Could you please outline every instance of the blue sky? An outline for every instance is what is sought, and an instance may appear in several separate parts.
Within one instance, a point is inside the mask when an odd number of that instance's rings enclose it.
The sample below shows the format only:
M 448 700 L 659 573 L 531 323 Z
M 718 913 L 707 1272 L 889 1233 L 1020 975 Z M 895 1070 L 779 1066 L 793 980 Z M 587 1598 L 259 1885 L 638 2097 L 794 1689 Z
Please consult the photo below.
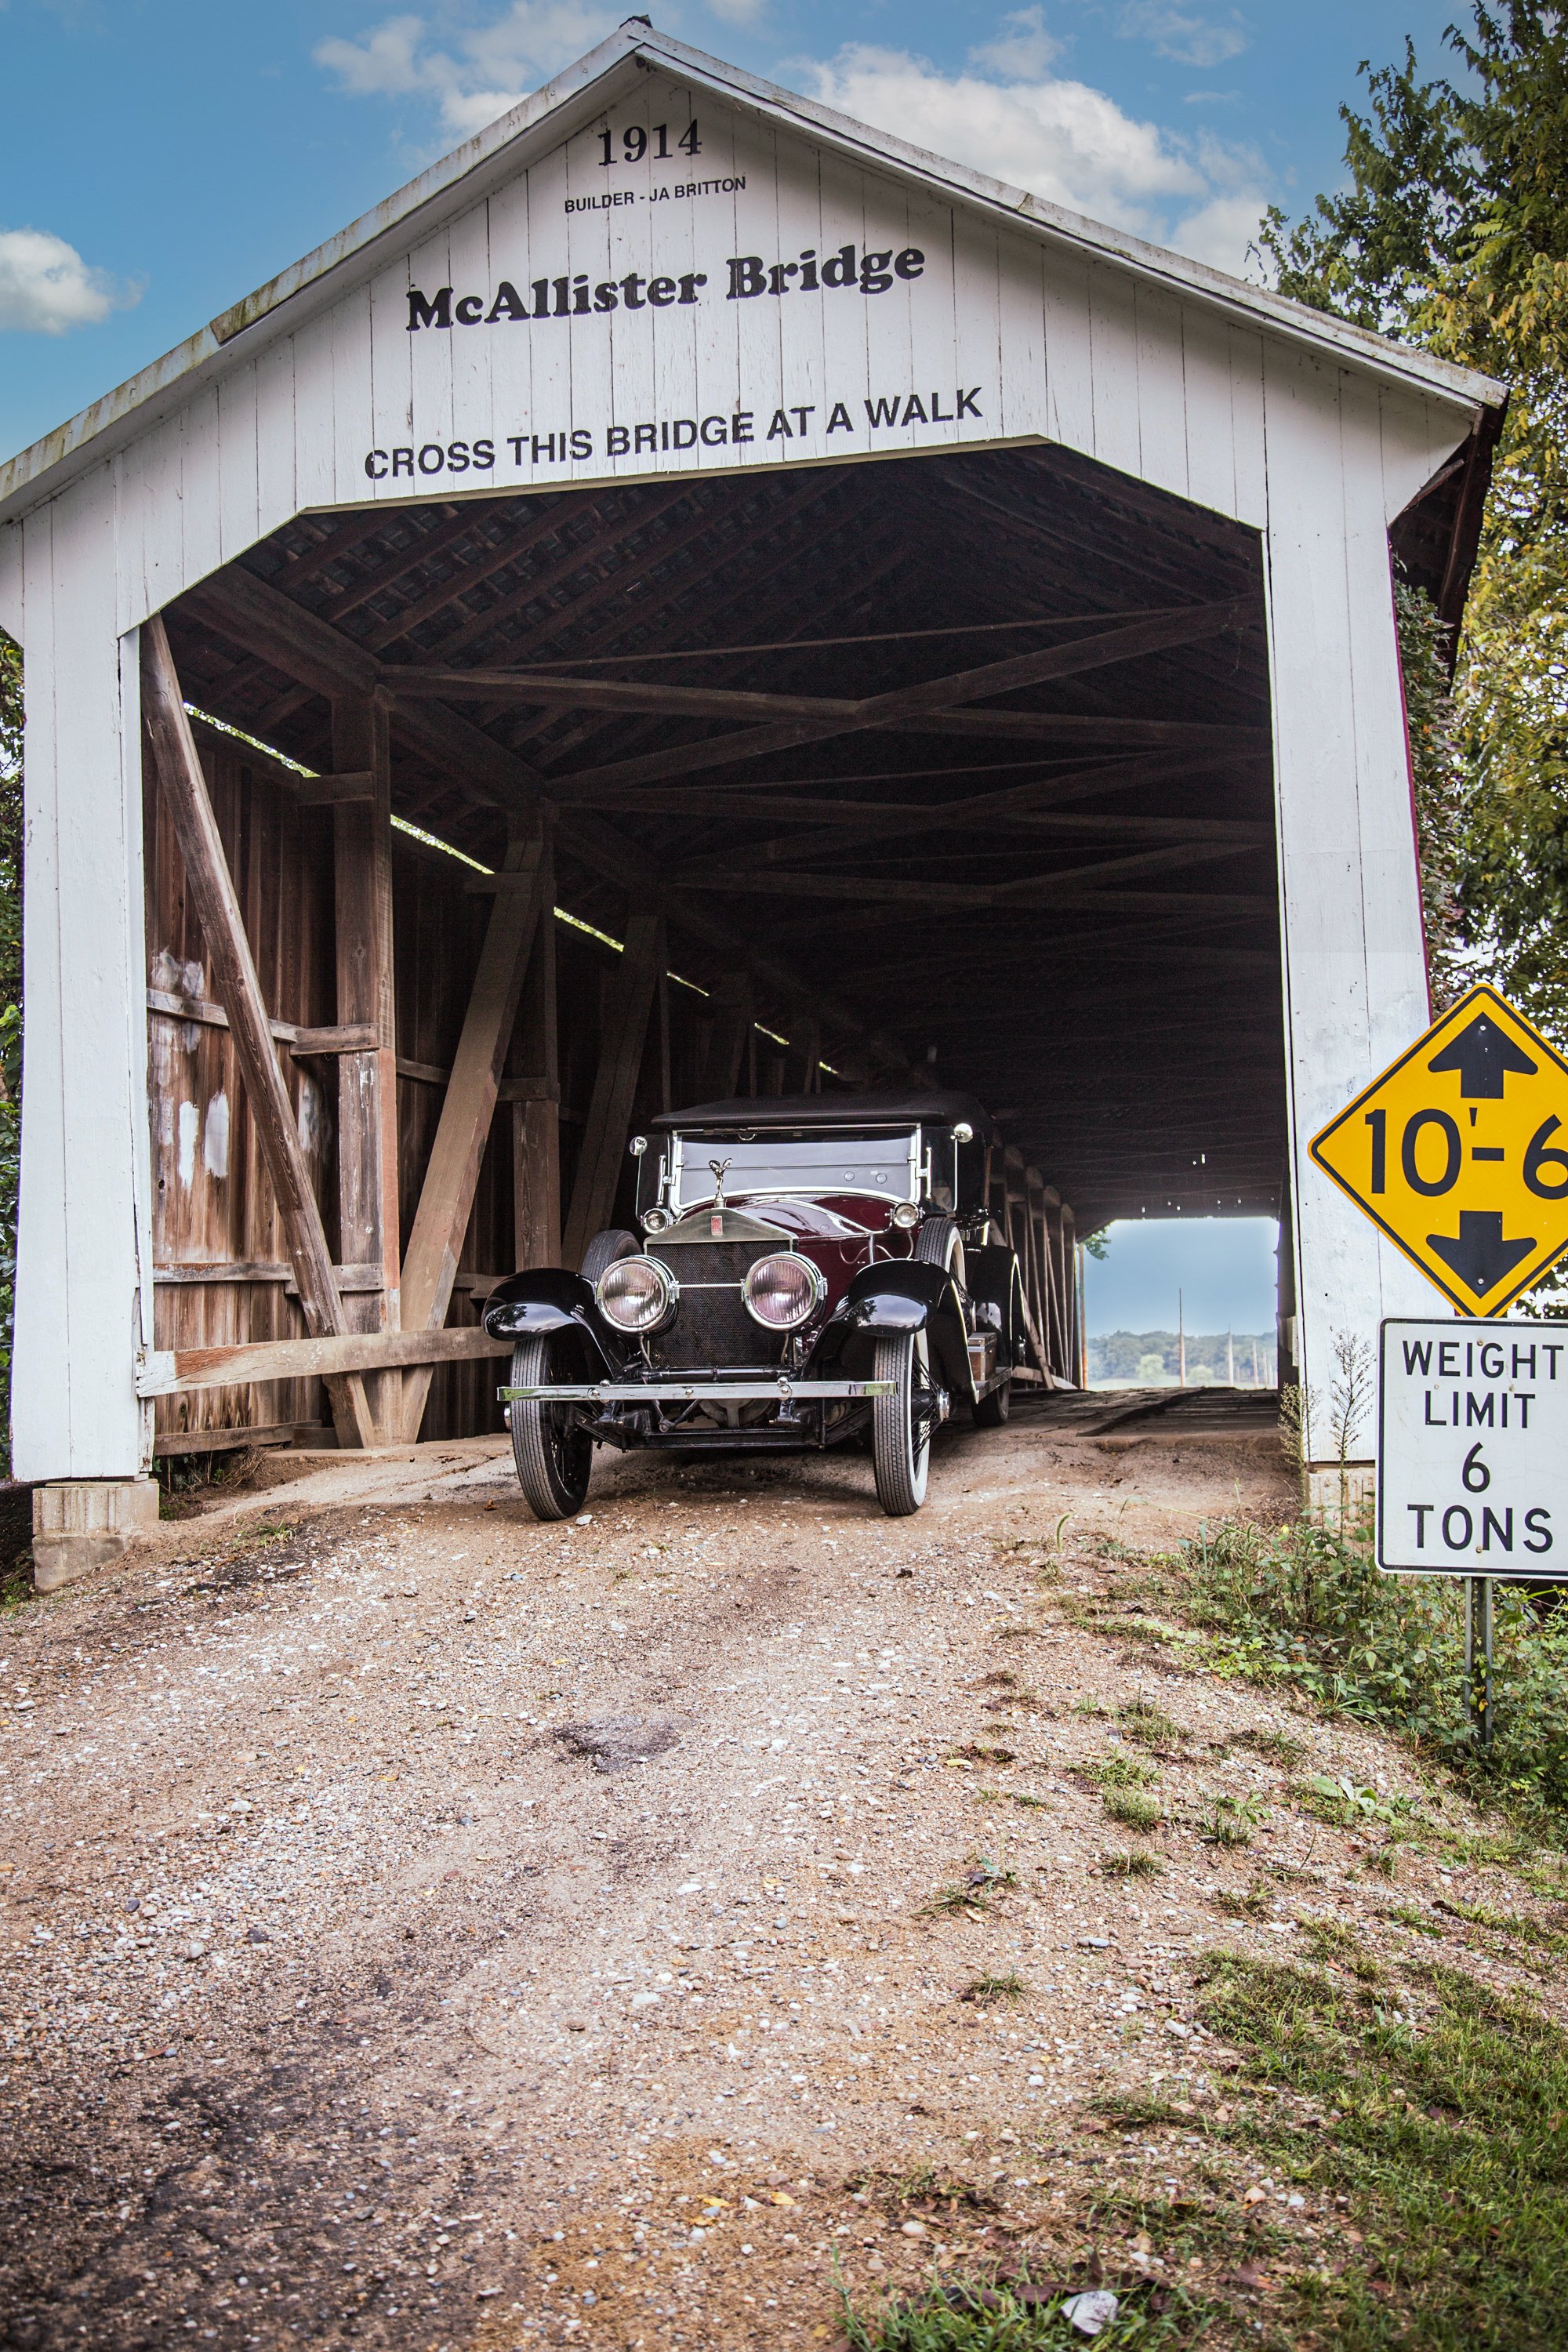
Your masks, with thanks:
M 1086 1260 L 1086 1320 L 1090 1334 L 1176 1328 L 1180 1288 L 1187 1332 L 1271 1332 L 1275 1324 L 1278 1228 L 1272 1220 L 1250 1219 L 1119 1222 L 1109 1227 L 1110 1251 L 1105 1260 Z
M 37 438 L 318 243 L 604 35 L 621 12 L 586 0 L 459 0 L 418 8 L 331 0 L 0 0 L 0 84 L 8 98 L 0 163 L 0 457 Z M 1022 8 L 925 0 L 679 0 L 651 10 L 662 28 L 911 139 L 1225 267 L 1240 268 L 1258 209 L 1271 199 L 1297 210 L 1339 174 L 1338 101 L 1352 92 L 1358 60 L 1393 57 L 1408 31 L 1425 65 L 1436 65 L 1455 0 L 1317 0 L 1310 9 L 1249 0 L 1049 0 Z

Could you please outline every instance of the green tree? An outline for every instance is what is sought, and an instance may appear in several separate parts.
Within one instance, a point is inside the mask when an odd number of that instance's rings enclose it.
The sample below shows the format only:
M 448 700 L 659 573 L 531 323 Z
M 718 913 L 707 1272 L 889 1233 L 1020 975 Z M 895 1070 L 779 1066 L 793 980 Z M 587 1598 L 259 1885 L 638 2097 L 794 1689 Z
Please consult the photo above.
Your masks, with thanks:
M 1271 212 L 1261 240 L 1282 292 L 1501 378 L 1511 387 L 1460 645 L 1451 649 L 1429 604 L 1406 586 L 1399 612 L 1414 744 L 1435 994 L 1445 1003 L 1484 971 L 1562 1041 L 1568 1040 L 1568 846 L 1563 793 L 1568 763 L 1568 17 L 1562 9 L 1519 0 L 1508 6 L 1475 5 L 1470 29 L 1451 26 L 1446 38 L 1463 72 L 1421 79 L 1408 42 L 1403 64 L 1363 68 L 1369 100 L 1365 112 L 1343 106 L 1349 184 L 1293 225 Z M 1443 690 L 1442 669 L 1457 656 L 1451 697 Z

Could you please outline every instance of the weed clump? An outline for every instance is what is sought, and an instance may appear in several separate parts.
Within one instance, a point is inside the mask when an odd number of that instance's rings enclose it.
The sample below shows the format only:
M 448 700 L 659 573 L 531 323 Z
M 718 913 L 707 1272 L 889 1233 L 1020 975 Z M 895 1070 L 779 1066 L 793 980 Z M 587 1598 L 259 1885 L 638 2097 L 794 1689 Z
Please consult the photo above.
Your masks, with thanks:
M 1162 1873 L 1163 1865 L 1155 1856 L 1146 1851 L 1136 1850 L 1109 1853 L 1102 1858 L 1100 1867 L 1102 1875 L 1109 1879 L 1130 1879 L 1153 1876 Z
M 1210 1656 L 1222 1671 L 1296 1686 L 1321 1707 L 1398 1733 L 1459 1771 L 1478 1794 L 1538 1819 L 1555 1816 L 1568 1831 L 1568 1612 L 1540 1610 L 1526 1587 L 1495 1586 L 1494 1738 L 1489 1749 L 1477 1745 L 1465 1705 L 1463 1597 L 1458 1580 L 1400 1580 L 1378 1572 L 1369 1542 L 1310 1518 L 1300 1518 L 1279 1527 L 1231 1519 L 1206 1526 L 1181 1549 L 1190 1610 L 1210 1635 Z M 1265 1734 L 1237 1739 L 1264 1754 Z M 1357 1803 L 1362 1819 L 1381 1817 Z
M 1015 1971 L 1003 1975 L 983 1974 L 975 1978 L 959 1995 L 959 1999 L 968 2003 L 983 2006 L 1014 2001 L 1025 1996 L 1028 1988 Z
M 1116 1719 L 1124 1737 L 1153 1750 L 1179 1747 L 1184 1737 L 1183 1727 L 1170 1716 L 1141 1695 L 1117 1710 Z
M 1128 1829 L 1142 1833 L 1152 1832 L 1163 1820 L 1163 1810 L 1157 1799 L 1142 1790 L 1111 1789 L 1103 1797 L 1103 1810 L 1109 1819 Z

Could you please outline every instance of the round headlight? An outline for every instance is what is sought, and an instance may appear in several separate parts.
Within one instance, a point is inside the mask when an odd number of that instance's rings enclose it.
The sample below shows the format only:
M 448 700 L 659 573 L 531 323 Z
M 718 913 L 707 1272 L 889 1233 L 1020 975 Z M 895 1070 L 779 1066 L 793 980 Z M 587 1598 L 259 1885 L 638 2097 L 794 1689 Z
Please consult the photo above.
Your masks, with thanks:
M 814 1261 L 792 1253 L 769 1256 L 756 1263 L 748 1272 L 743 1286 L 744 1305 L 753 1319 L 769 1329 L 791 1329 L 805 1322 L 826 1297 L 826 1278 Z
M 890 1222 L 896 1228 L 910 1230 L 921 1223 L 921 1213 L 918 1205 L 912 1202 L 901 1202 L 895 1204 L 890 1213 Z
M 638 1255 L 618 1260 L 606 1268 L 596 1286 L 595 1297 L 602 1315 L 617 1328 L 629 1333 L 648 1334 L 661 1329 L 673 1316 L 679 1294 L 677 1280 L 655 1259 Z

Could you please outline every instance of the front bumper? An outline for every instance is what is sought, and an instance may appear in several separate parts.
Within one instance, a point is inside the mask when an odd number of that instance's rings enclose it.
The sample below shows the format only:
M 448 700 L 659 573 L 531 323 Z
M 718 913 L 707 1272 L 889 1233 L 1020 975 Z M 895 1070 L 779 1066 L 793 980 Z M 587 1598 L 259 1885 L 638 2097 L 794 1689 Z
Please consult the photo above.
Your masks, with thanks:
M 895 1382 L 871 1380 L 810 1380 L 781 1376 L 770 1379 L 689 1381 L 666 1379 L 637 1382 L 561 1383 L 500 1388 L 496 1393 L 501 1402 L 532 1401 L 604 1404 L 710 1402 L 771 1402 L 779 1403 L 866 1399 L 894 1393 Z

